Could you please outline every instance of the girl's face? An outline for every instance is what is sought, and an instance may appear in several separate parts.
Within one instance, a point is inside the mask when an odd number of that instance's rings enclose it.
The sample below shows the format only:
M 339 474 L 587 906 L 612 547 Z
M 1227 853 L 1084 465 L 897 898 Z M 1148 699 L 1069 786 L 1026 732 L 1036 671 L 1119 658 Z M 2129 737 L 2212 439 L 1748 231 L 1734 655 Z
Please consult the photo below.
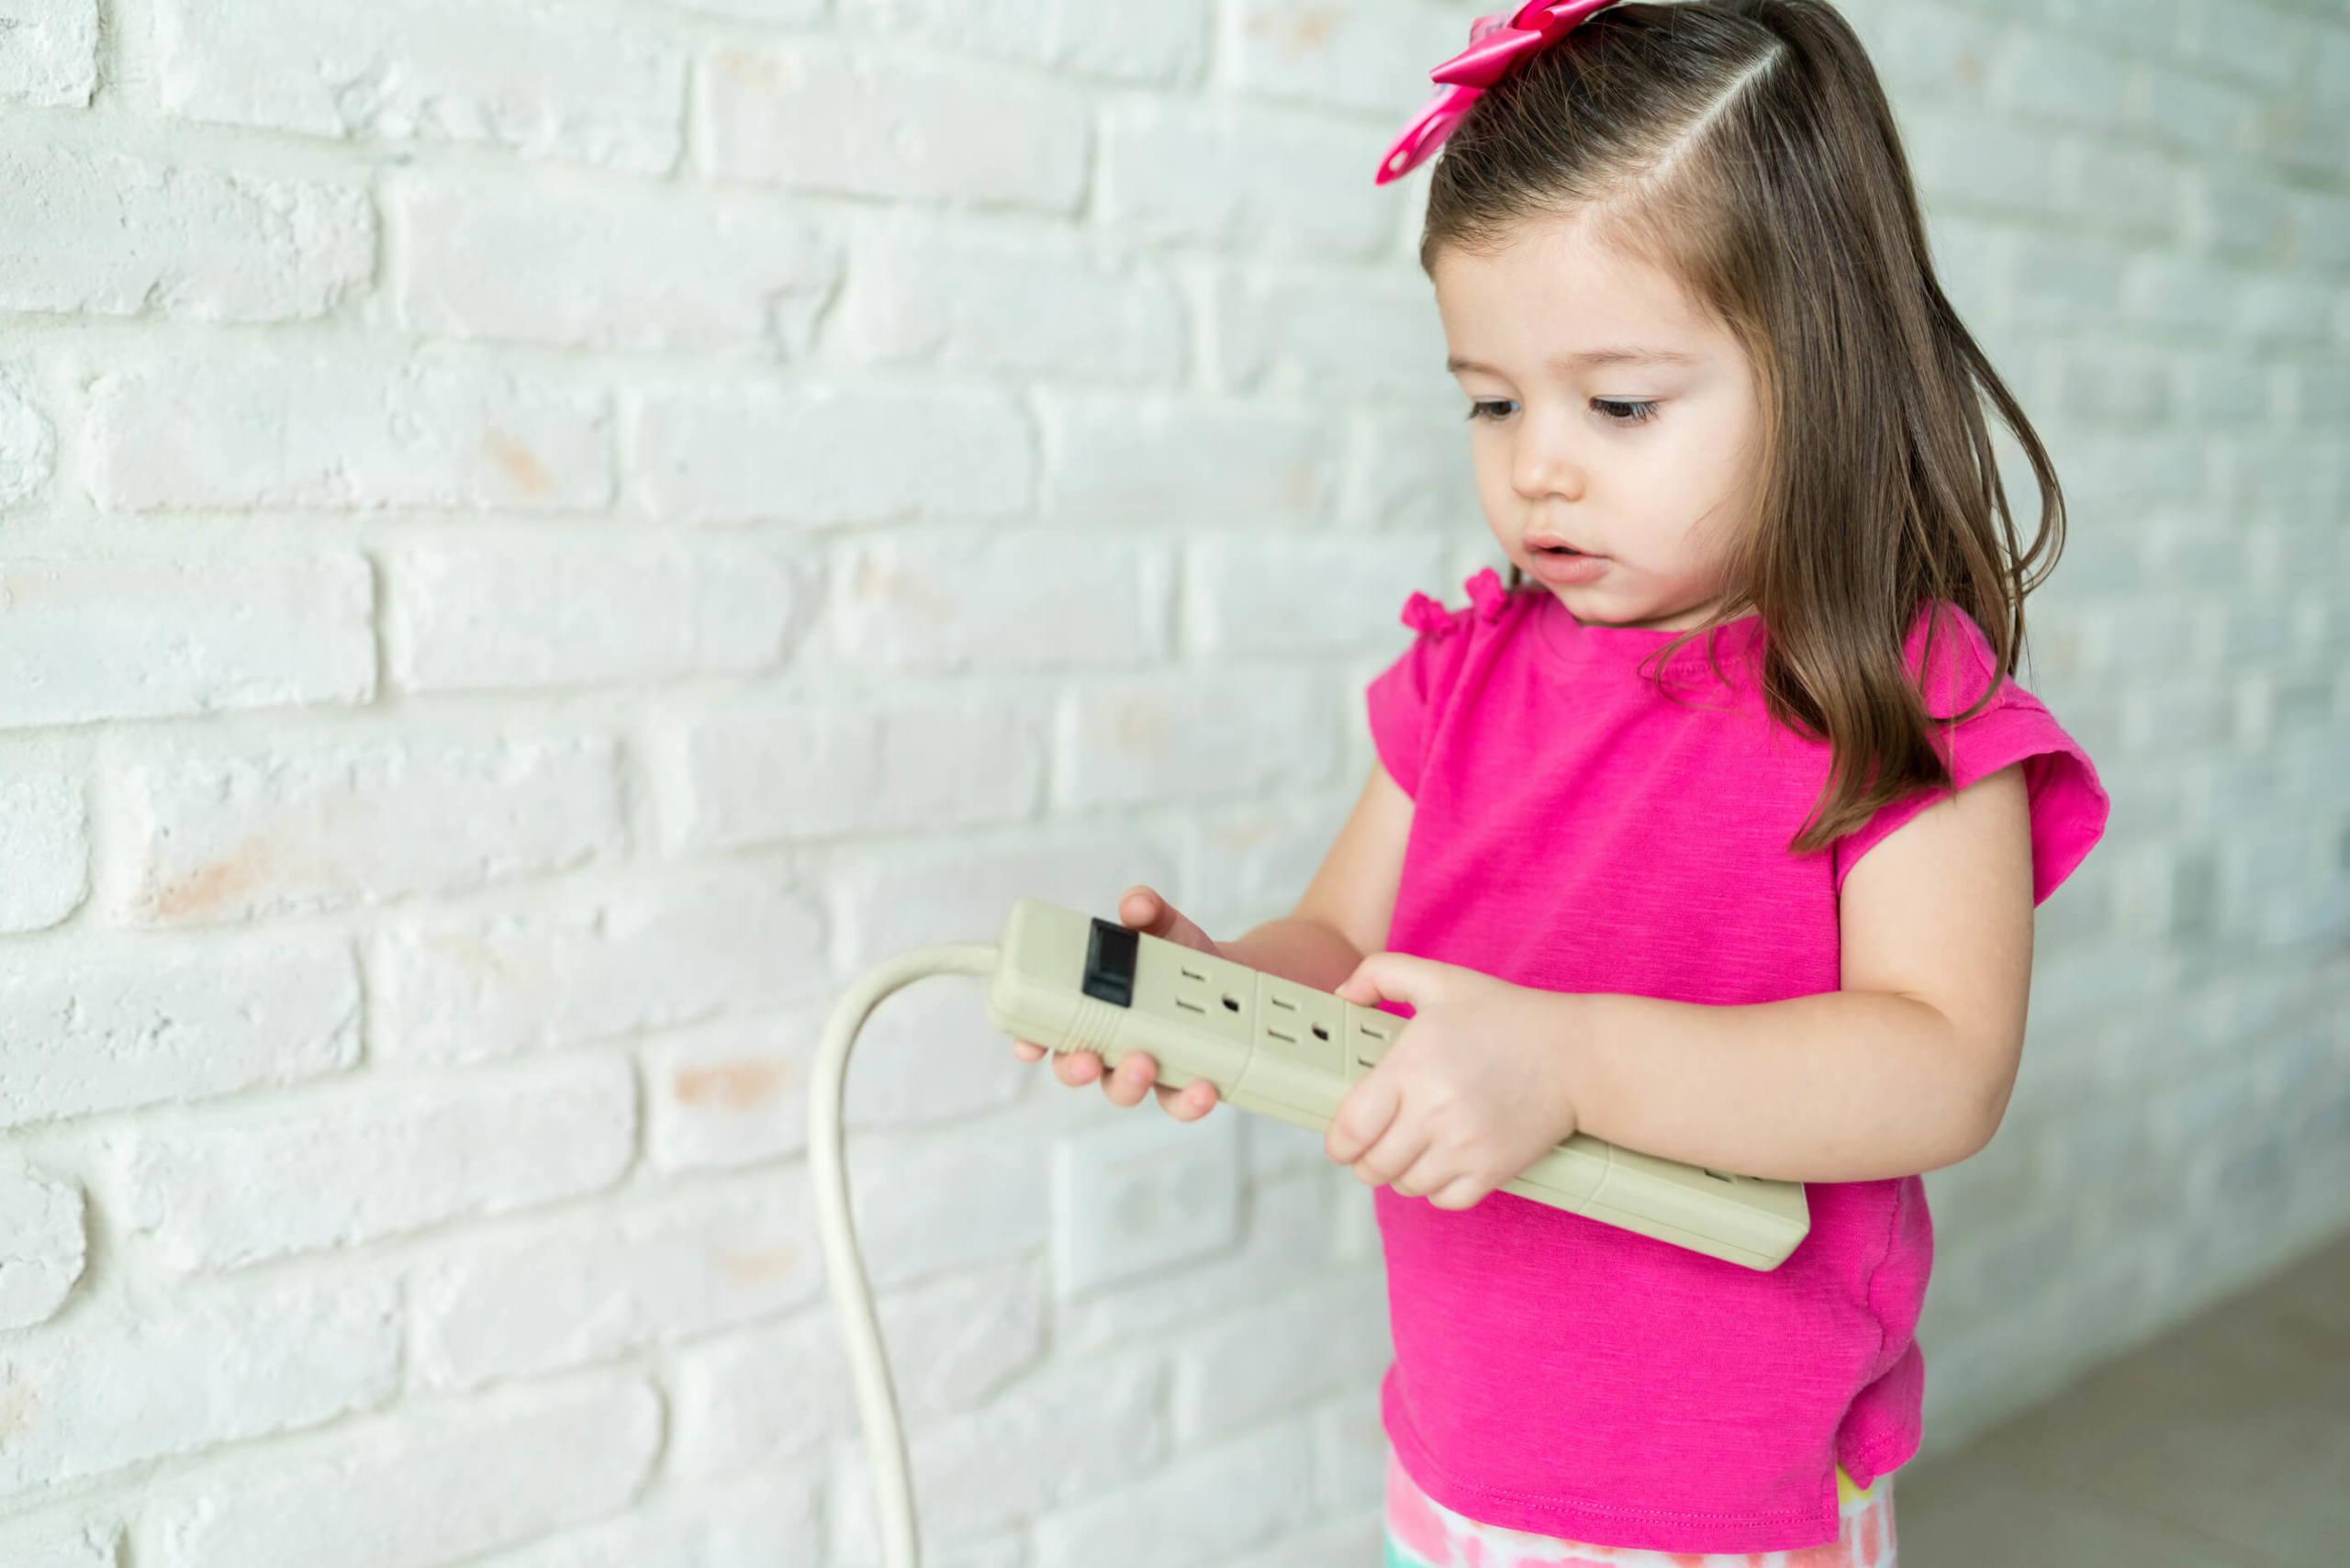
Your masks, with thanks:
M 1439 252 L 1431 269 L 1453 372 L 1471 402 L 1472 463 L 1483 511 L 1506 556 L 1585 622 L 1676 630 L 1701 624 L 1725 592 L 1724 556 L 1754 515 L 1762 420 L 1753 372 L 1742 346 L 1666 273 L 1603 241 L 1586 211 L 1528 220 L 1501 251 L 1474 255 L 1453 246 Z

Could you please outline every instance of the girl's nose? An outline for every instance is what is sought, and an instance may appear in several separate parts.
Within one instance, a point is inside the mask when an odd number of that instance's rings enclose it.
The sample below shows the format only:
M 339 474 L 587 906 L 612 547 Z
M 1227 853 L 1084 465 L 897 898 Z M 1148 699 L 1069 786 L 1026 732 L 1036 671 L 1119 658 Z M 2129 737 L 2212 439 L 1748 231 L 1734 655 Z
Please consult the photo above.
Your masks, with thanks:
M 1553 496 L 1571 501 L 1582 500 L 1588 476 L 1569 445 L 1529 430 L 1514 455 L 1513 486 L 1521 498 L 1531 501 Z

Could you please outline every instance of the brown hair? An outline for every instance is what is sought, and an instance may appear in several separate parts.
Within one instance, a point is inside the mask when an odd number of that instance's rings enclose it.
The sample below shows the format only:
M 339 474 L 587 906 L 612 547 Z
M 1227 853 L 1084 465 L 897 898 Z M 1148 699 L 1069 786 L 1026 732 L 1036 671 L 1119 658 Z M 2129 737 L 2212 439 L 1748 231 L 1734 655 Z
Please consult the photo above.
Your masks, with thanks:
M 1755 367 L 1763 434 L 1758 515 L 1730 560 L 1730 596 L 1710 625 L 1756 610 L 1766 631 L 1762 688 L 1774 719 L 1830 745 L 1829 778 L 1790 849 L 1815 852 L 1919 788 L 1953 787 L 1934 729 L 1988 702 L 1997 679 L 1960 715 L 1931 715 L 1904 661 L 1904 638 L 1930 605 L 1955 603 L 1985 631 L 2002 675 L 2013 675 L 2024 644 L 2023 598 L 2053 570 L 2065 532 L 2062 494 L 2042 442 L 1936 282 L 1906 160 L 1880 84 L 1852 28 L 1824 0 L 1634 0 L 1598 13 L 1488 90 L 1448 141 L 1433 174 L 1420 255 L 1427 269 L 1445 247 L 1494 250 L 1528 218 L 1589 205 L 1618 243 L 1673 272 L 1739 339 Z M 2041 523 L 2028 546 L 2019 543 L 1982 406 L 1986 398 L 2019 442 L 2041 490 Z

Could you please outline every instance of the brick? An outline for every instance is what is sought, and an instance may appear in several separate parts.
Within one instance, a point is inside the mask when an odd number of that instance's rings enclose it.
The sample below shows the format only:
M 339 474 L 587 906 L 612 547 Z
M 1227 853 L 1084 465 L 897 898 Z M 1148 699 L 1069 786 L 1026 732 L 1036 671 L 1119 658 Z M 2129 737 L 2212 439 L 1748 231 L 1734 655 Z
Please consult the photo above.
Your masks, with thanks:
M 982 1005 L 982 981 L 976 977 L 936 977 L 892 996 L 877 1009 L 860 1033 L 845 1092 L 845 1116 L 850 1128 L 914 1125 L 969 1115 L 1012 1103 L 1040 1070 L 1013 1057 L 1006 1037 L 987 1023 Z
M 632 1502 L 652 1474 L 661 1439 L 661 1403 L 650 1385 L 632 1380 L 537 1391 L 526 1398 L 409 1413 L 278 1455 L 239 1474 L 183 1483 L 156 1510 L 162 1568 L 288 1568 L 332 1562 L 340 1568 L 432 1568 L 613 1513 Z
M 2292 219 L 2289 194 L 2282 185 L 2255 166 L 2237 162 L 2217 165 L 2208 162 L 2192 168 L 2183 177 L 2182 236 L 2199 250 L 2206 248 L 2257 266 L 2272 265 L 2290 245 Z
M 538 1067 L 524 1074 L 466 1075 L 425 1086 L 354 1082 L 327 1096 L 133 1130 L 123 1162 L 129 1227 L 179 1269 L 231 1269 L 297 1252 L 357 1245 L 451 1220 L 504 1214 L 598 1191 L 618 1180 L 634 1158 L 634 1083 L 626 1060 L 610 1057 Z
M 2072 330 L 2106 326 L 2120 315 L 2130 253 L 2117 246 L 2098 241 L 2034 238 L 2017 245 L 2009 295 L 2011 320 L 2002 326 L 2016 329 L 2019 341 L 2049 327 Z M 1986 348 L 2001 334 L 1986 333 Z
M 1034 489 L 1033 438 L 1020 409 L 1002 394 L 943 390 L 858 391 L 752 384 L 659 388 L 643 394 L 636 410 L 632 447 L 639 495 L 653 515 L 691 521 L 734 522 L 771 519 L 815 525 L 876 521 L 925 512 L 946 512 L 959 519 L 1016 512 L 1028 507 Z
M 2239 3 L 2220 6 L 2198 6 L 2188 11 L 2190 42 L 2184 53 L 2194 65 L 2216 65 L 2255 84 L 2277 92 L 2289 91 L 2297 62 L 2307 47 L 2301 28 L 2264 5 Z
M 68 1330 L 0 1352 L 0 1385 L 11 1389 L 12 1429 L 8 1447 L 0 1455 L 0 1495 L 274 1433 L 295 1431 L 386 1403 L 398 1387 L 399 1337 L 396 1296 L 388 1282 L 308 1282 L 236 1293 L 183 1293 L 168 1302 L 78 1315 Z
M 2258 96 L 2234 84 L 2158 63 L 2147 64 L 2146 114 L 2132 129 L 2132 138 L 2165 142 L 2206 158 L 2248 151 L 2259 113 Z
M 1873 63 L 1897 105 L 1912 96 L 1986 103 L 1993 50 L 1978 17 L 1931 0 L 1915 0 L 1910 4 L 1850 14 L 1850 18 L 1863 39 Z
M 616 852 L 625 839 L 616 747 L 601 738 L 477 743 L 420 739 L 361 746 L 173 757 L 134 766 L 123 775 L 123 859 L 118 868 L 116 909 L 133 924 L 167 926 L 218 923 L 288 911 L 364 904 L 412 893 L 453 890 L 575 866 Z
M 2010 114 L 2109 131 L 2121 129 L 2130 118 L 2130 65 L 2104 48 L 2047 30 L 2026 35 L 2011 35 L 1998 50 L 1988 76 L 1993 101 Z
M 1195 907 L 1184 912 L 1220 940 L 1239 935 L 1252 925 L 1290 913 L 1327 854 L 1351 806 L 1351 794 L 1306 806 L 1251 801 L 1197 821 L 1192 838 L 1189 884 L 1199 890 Z
M 831 0 L 655 0 L 674 10 L 744 21 L 775 25 L 798 26 L 820 21 L 825 17 Z
M 1031 896 L 1109 914 L 1113 902 L 1129 884 L 1145 883 L 1173 892 L 1171 857 L 1146 835 L 1125 830 L 1117 834 L 1061 834 L 1041 843 L 970 844 L 913 855 L 870 856 L 845 863 L 832 881 L 830 902 L 838 924 L 836 941 L 845 964 L 854 971 L 911 947 L 930 944 L 991 940 L 1015 901 Z
M 96 0 L 18 0 L 11 6 L 8 48 L 0 53 L 0 103 L 55 106 L 87 106 L 97 81 L 96 58 L 98 22 Z
M 1376 1504 L 1382 1495 L 1385 1467 L 1390 1450 L 1382 1417 L 1380 1392 L 1376 1384 L 1366 1380 L 1363 1384 L 1317 1409 L 1313 1424 L 1317 1460 L 1317 1495 L 1333 1502 Z M 1383 1316 L 1383 1302 L 1378 1310 Z
M 191 958 L 163 961 L 151 956 L 87 958 L 73 963 L 21 966 L 0 979 L 0 1126 L 209 1097 L 264 1085 L 290 1083 L 348 1068 L 357 1059 L 359 994 L 356 969 L 347 950 L 335 944 L 287 944 L 281 939 L 265 950 L 226 948 Z
M 948 1271 L 991 1264 L 1033 1251 L 1046 1243 L 1049 1223 L 1047 1172 L 1049 1139 L 1034 1113 L 1014 1111 L 988 1121 L 939 1129 L 925 1136 L 921 1147 L 859 1178 L 855 1193 L 858 1236 L 870 1277 L 878 1287 L 901 1284 Z
M 374 216 L 364 190 L 356 185 L 285 179 L 95 152 L 39 149 L 0 152 L 0 223 L 11 236 L 11 264 L 0 277 L 0 310 L 134 317 L 150 313 L 192 320 L 269 320 L 319 317 L 367 286 L 376 248 Z
M 1041 801 L 1046 750 L 1046 709 L 1044 698 L 957 687 L 903 699 L 881 693 L 858 701 L 766 703 L 756 711 L 722 714 L 675 726 L 668 737 L 672 769 L 681 780 L 674 839 L 696 848 L 796 842 L 890 831 L 931 831 L 1031 818 Z
M 1225 534 L 1205 537 L 1192 549 L 1184 593 L 1188 644 L 1208 654 L 1289 655 L 1385 647 L 1398 641 L 1394 627 L 1410 593 L 1442 589 L 1442 542 L 1429 535 Z
M 1083 194 L 1091 140 L 1091 120 L 1080 97 L 1035 77 L 812 43 L 721 46 L 705 58 L 698 81 L 704 168 L 712 177 L 906 201 L 942 201 L 1072 213 Z
M 1320 678 L 1295 671 L 1252 670 L 1246 672 L 1159 676 L 1080 686 L 1064 698 L 1056 730 L 1060 801 L 1074 810 L 1327 782 L 1338 758 L 1338 706 Z
M 805 1455 L 856 1430 L 858 1417 L 839 1328 L 830 1313 L 800 1317 L 791 1323 L 711 1338 L 680 1350 L 675 1365 L 674 1465 L 680 1475 L 694 1477 L 727 1474 L 755 1467 L 769 1472 L 777 1463 Z
M 13 376 L 0 371 L 0 509 L 10 506 L 39 491 L 52 473 L 55 452 L 54 431 L 49 418 L 27 398 Z
M 1066 243 L 1039 244 L 896 224 L 858 236 L 833 341 L 851 357 L 876 364 L 923 364 L 1071 379 L 1166 385 L 1181 380 L 1187 362 L 1182 303 L 1172 284 L 1157 269 L 1129 267 Z
M 94 389 L 90 430 L 93 498 L 104 508 L 129 510 L 309 507 L 351 510 L 599 510 L 614 490 L 609 417 L 602 394 L 522 382 L 504 372 L 446 369 L 365 356 L 279 349 L 157 361 L 100 376 Z
M 372 967 L 372 1047 L 388 1061 L 461 1061 L 515 1055 L 806 999 L 826 982 L 817 915 L 804 897 L 769 877 L 743 875 L 624 890 L 591 903 L 576 900 L 561 913 L 481 924 L 407 924 L 389 931 L 377 945 Z
M 6 1252 L 0 1252 L 0 1329 L 23 1327 L 49 1319 L 63 1303 L 83 1273 L 87 1253 L 82 1190 L 71 1180 L 35 1167 L 0 1167 L 0 1237 L 6 1237 Z
M 758 671 L 775 666 L 797 642 L 812 607 L 812 588 L 791 554 L 725 544 L 588 546 L 569 539 L 546 545 L 425 546 L 396 551 L 386 558 L 387 641 L 392 684 L 404 690 L 421 691 L 547 688 Z
M 1944 200 L 2045 218 L 2065 217 L 2046 137 L 1983 115 L 1919 105 L 1904 108 L 1902 126 L 1907 151 L 1921 199 L 1938 212 Z
M 2172 373 L 2164 356 L 2100 345 L 2097 351 L 2061 349 L 2054 357 L 2054 399 L 2065 414 L 2083 420 L 2105 423 L 2139 423 L 2163 420 L 2170 413 Z M 2206 377 L 2206 368 L 2199 364 L 2192 377 L 2199 381 Z
M 1233 107 L 1168 104 L 1118 106 L 1103 118 L 1099 207 L 1109 226 L 1144 238 L 1200 241 L 1264 250 L 1363 258 L 1385 248 L 1397 228 L 1396 197 L 1371 184 L 1381 143 L 1322 120 Z
M 1371 528 L 1457 532 L 1480 517 L 1468 444 L 1460 421 L 1430 415 L 1409 417 L 1365 417 L 1350 431 L 1337 510 L 1342 521 Z
M 2199 259 L 2163 254 L 2134 256 L 2125 269 L 2122 303 L 2129 320 L 2166 330 L 2212 333 L 2227 329 L 2245 280 L 2240 272 L 2214 267 Z
M 1155 1360 L 1128 1358 L 1053 1366 L 1014 1386 L 986 1406 L 915 1435 L 911 1446 L 915 1495 L 922 1500 L 923 1529 L 948 1541 L 1012 1525 L 1047 1508 L 1097 1495 L 1105 1487 L 1140 1477 L 1157 1468 L 1167 1450 L 1167 1434 L 1156 1404 L 1163 1373 Z M 870 1530 L 869 1491 L 861 1479 L 853 1502 L 863 1518 L 851 1522 L 843 1561 L 856 1558 L 857 1523 Z
M 496 1243 L 442 1249 L 410 1278 L 408 1297 L 414 1324 L 413 1373 L 426 1387 L 460 1388 L 619 1357 L 637 1349 L 756 1319 L 810 1300 L 819 1289 L 822 1272 L 811 1204 L 802 1177 L 779 1182 L 771 1173 L 755 1186 L 698 1193 L 653 1204 L 601 1205 L 589 1219 L 503 1233 Z
M 1096 1563 L 1117 1562 L 1124 1568 L 1173 1568 L 1259 1546 L 1312 1517 L 1313 1453 L 1308 1434 L 1301 1426 L 1286 1425 L 1203 1452 L 1192 1454 L 1153 1474 L 1144 1485 L 1092 1497 L 1039 1520 L 1035 1527 L 1038 1568 L 1090 1568 Z
M 823 1568 L 820 1487 L 811 1477 L 763 1478 L 722 1488 L 666 1489 L 658 1501 L 643 1503 L 617 1518 L 568 1531 L 552 1540 L 497 1560 L 497 1568 Z
M 1113 1286 L 1058 1306 L 1054 1333 L 1058 1353 L 1085 1352 L 1134 1343 L 1139 1335 L 1171 1338 L 1231 1313 L 1236 1304 L 1265 1300 L 1326 1278 L 1332 1264 L 1336 1206 L 1331 1201 L 1331 1174 L 1352 1187 L 1352 1179 L 1317 1156 L 1302 1170 L 1254 1174 L 1239 1249 L 1182 1271 Z M 1234 1114 L 1228 1108 L 1210 1112 L 1212 1115 Z M 1368 1193 L 1357 1188 L 1368 1208 Z
M 1046 405 L 1048 440 L 1056 459 L 1048 482 L 1047 511 L 1086 521 L 1150 518 L 1221 522 L 1313 516 L 1320 510 L 1330 488 L 1337 444 L 1327 425 L 1309 416 L 1246 404 L 1167 399 L 1135 401 L 1056 397 Z
M 1430 67 L 1458 52 L 1467 39 L 1458 9 L 1378 6 L 1337 8 L 1311 0 L 1242 0 L 1227 11 L 1226 53 L 1235 84 L 1251 94 L 1382 116 L 1406 117 L 1428 97 Z
M 420 0 L 392 7 L 360 0 L 163 0 L 155 17 L 156 85 L 164 110 L 185 118 L 346 140 L 484 142 L 520 152 L 643 173 L 668 171 L 681 150 L 687 59 L 669 32 L 619 13 L 546 5 L 483 6 L 462 0 Z
M 87 827 L 81 778 L 65 773 L 12 764 L 0 767 L 0 933 L 43 929 L 60 923 L 80 906 L 88 890 Z
M 2307 279 L 2272 274 L 2251 282 L 2238 297 L 2238 326 L 2255 341 L 2308 348 L 2324 345 L 2332 335 L 2333 322 L 2345 295 L 2344 289 Z
M 427 334 L 632 349 L 767 348 L 801 352 L 839 275 L 839 261 L 815 230 L 764 199 L 670 187 L 615 189 L 439 171 L 416 174 L 395 185 L 388 204 L 406 238 L 397 296 L 403 323 Z
M 1427 285 L 1417 279 L 1371 285 L 1299 275 L 1237 276 L 1224 278 L 1216 295 L 1215 352 L 1222 384 L 1230 387 L 1347 392 L 1370 389 L 1449 402 L 1458 393 L 1445 366 L 1446 343 Z
M 1230 1568 L 1359 1568 L 1360 1563 L 1379 1562 L 1384 1548 L 1384 1533 L 1377 1505 L 1377 1493 L 1360 1500 L 1371 1506 L 1348 1510 L 1334 1521 L 1308 1527 L 1302 1534 L 1282 1534 L 1270 1548 L 1244 1558 L 1225 1560 Z
M 984 538 L 962 532 L 877 538 L 846 543 L 836 556 L 827 620 L 834 654 L 848 665 L 890 669 L 1046 668 L 1079 660 L 1096 667 L 1164 660 L 1171 648 L 1169 622 L 1173 574 L 1166 553 L 1156 545 L 1064 532 L 991 533 Z
M 644 1050 L 648 1157 L 656 1169 L 670 1171 L 758 1164 L 798 1152 L 805 1144 L 807 1126 L 806 1078 L 821 1018 L 800 1015 L 723 1020 Z
M 2168 157 L 2157 153 L 2085 144 L 2066 149 L 2058 175 L 2076 220 L 2154 240 L 2165 239 L 2180 227 L 2183 206 L 2178 166 Z
M 1341 1276 L 1303 1293 L 1255 1304 L 1188 1338 L 1177 1357 L 1173 1405 L 1178 1434 L 1187 1442 L 1219 1438 L 1272 1419 L 1330 1394 L 1373 1384 L 1393 1354 L 1388 1336 L 1382 1280 L 1375 1271 Z
M 858 1418 L 837 1321 L 829 1313 L 693 1346 L 679 1355 L 677 1377 L 677 1462 L 683 1474 L 704 1475 L 773 1465 L 854 1429 Z M 900 1407 L 918 1428 L 941 1412 L 981 1404 L 1043 1354 L 1044 1289 L 1035 1266 L 1018 1262 L 879 1297 L 877 1306 Z
M 241 560 L 18 559 L 0 567 L 0 595 L 9 606 L 0 623 L 0 659 L 13 674 L 0 698 L 0 728 L 264 708 L 366 702 L 375 692 L 374 586 L 367 562 L 353 553 Z
M 1171 0 L 1147 6 L 1107 7 L 1069 0 L 1042 0 L 1009 6 L 991 0 L 845 0 L 846 20 L 868 36 L 888 41 L 912 39 L 937 46 L 1115 79 L 1164 84 L 1195 79 L 1204 67 L 1209 50 L 1210 6 L 1206 0 Z
M 0 1530 L 0 1559 L 17 1568 L 120 1568 L 124 1533 L 120 1524 L 109 1518 L 66 1526 L 38 1524 Z

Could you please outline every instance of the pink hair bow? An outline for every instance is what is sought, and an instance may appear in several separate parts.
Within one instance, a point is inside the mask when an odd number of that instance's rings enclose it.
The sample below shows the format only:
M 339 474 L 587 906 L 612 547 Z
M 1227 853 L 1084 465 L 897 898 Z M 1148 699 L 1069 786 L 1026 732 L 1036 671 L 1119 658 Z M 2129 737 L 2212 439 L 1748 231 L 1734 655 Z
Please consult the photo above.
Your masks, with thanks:
M 1472 25 L 1470 47 L 1430 73 L 1441 90 L 1415 118 L 1384 153 L 1375 183 L 1382 185 L 1411 171 L 1438 149 L 1481 95 L 1523 58 L 1546 46 L 1616 0 L 1528 0 L 1514 12 L 1478 17 Z

